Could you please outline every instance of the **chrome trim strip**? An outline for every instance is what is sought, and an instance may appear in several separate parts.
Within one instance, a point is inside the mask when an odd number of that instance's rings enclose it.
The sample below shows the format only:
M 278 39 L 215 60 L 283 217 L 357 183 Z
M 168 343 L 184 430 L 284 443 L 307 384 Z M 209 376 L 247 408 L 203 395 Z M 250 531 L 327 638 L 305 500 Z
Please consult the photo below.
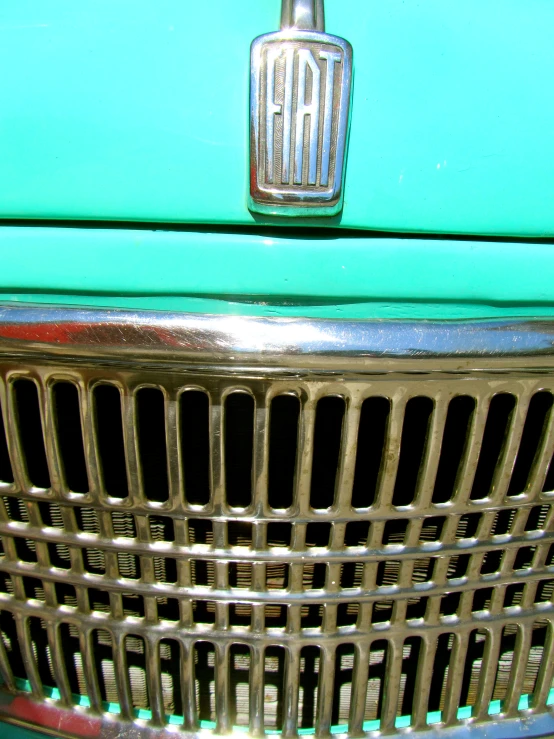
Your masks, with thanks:
M 321 32 L 325 31 L 324 9 L 323 0 L 282 0 L 281 23 L 281 30 L 295 29 L 300 30 L 312 30 Z
M 408 370 L 417 359 L 417 368 L 466 369 L 494 366 L 509 368 L 516 366 L 551 366 L 554 360 L 554 318 L 452 321 L 342 320 L 255 317 L 45 306 L 0 305 L 0 352 L 5 355 L 71 356 L 90 360 L 158 362 L 169 364 L 220 365 L 224 367 L 253 367 L 368 372 L 392 369 Z

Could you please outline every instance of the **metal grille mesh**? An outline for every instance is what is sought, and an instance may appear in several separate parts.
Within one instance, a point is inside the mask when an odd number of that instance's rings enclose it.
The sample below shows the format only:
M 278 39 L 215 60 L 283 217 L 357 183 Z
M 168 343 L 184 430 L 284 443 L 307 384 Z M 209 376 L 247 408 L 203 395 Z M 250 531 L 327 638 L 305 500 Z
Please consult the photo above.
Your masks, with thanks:
M 35 697 L 162 724 L 170 721 L 192 731 L 202 725 L 223 732 L 244 725 L 255 735 L 277 730 L 290 737 L 302 729 L 326 736 L 339 727 L 355 736 L 372 729 L 391 733 L 403 725 L 415 728 L 547 711 L 552 695 L 554 656 L 554 453 L 553 379 L 539 375 L 385 375 L 369 379 L 240 378 L 142 370 L 7 365 L 2 369 L 0 443 L 0 670 L 9 689 L 30 690 Z

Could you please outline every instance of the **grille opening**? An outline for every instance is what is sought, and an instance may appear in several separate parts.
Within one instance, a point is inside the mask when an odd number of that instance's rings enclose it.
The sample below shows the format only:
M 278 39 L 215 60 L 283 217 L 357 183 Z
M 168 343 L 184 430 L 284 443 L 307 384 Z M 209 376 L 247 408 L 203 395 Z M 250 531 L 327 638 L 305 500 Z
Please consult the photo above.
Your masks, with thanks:
M 479 684 L 483 666 L 483 660 L 487 638 L 487 634 L 484 630 L 476 629 L 470 633 L 464 668 L 459 706 L 474 706 L 479 696 Z
M 554 597 L 554 579 L 550 579 L 548 580 L 543 580 L 539 581 L 536 593 L 535 599 L 535 603 L 539 603 L 544 602 L 553 601 Z
M 550 509 L 550 505 L 541 505 L 533 507 L 530 511 L 525 527 L 525 532 L 540 530 L 544 529 Z
M 405 506 L 412 503 L 416 494 L 417 483 L 422 466 L 426 447 L 431 415 L 433 411 L 433 402 L 431 398 L 420 396 L 409 399 L 406 405 L 402 431 L 402 436 L 398 466 L 392 502 L 393 506 Z
M 515 644 L 517 631 L 517 624 L 508 624 L 502 629 L 501 645 L 492 699 L 503 701 L 506 697 L 513 665 Z
M 37 563 L 36 545 L 34 541 L 17 537 L 13 537 L 16 551 L 18 558 L 25 562 L 30 562 Z
M 215 580 L 215 566 L 213 561 L 199 560 L 191 560 L 191 573 L 193 585 L 213 587 Z
M 180 618 L 179 602 L 176 598 L 156 597 L 157 614 L 159 619 L 169 621 L 178 622 Z
M 148 516 L 149 522 L 150 537 L 153 542 L 174 542 L 175 539 L 174 524 L 172 519 L 168 517 L 158 516 Z
M 112 520 L 113 533 L 116 538 L 130 538 L 135 539 L 137 535 L 134 516 L 132 514 L 116 511 L 118 512 L 112 512 L 111 516 Z
M 83 557 L 83 564 L 86 571 L 94 574 L 98 574 L 102 575 L 106 573 L 104 552 L 100 550 L 92 548 L 82 549 Z
M 516 509 L 505 509 L 497 512 L 491 529 L 491 535 L 493 536 L 509 534 L 516 516 Z
M 362 405 L 358 432 L 356 461 L 352 497 L 352 507 L 357 508 L 367 508 L 373 505 L 378 487 L 387 435 L 390 412 L 390 399 L 383 397 L 372 397 L 366 399 Z
M 338 605 L 337 612 L 337 626 L 339 627 L 356 625 L 359 613 L 359 603 L 342 603 Z
M 42 581 L 36 578 L 32 577 L 24 577 L 22 578 L 25 596 L 28 598 L 45 601 L 45 597 L 43 585 Z
M 143 596 L 132 593 L 122 593 L 121 600 L 122 598 L 122 608 L 125 617 L 143 618 L 145 614 L 144 607 L 144 601 Z
M 422 558 L 414 561 L 412 579 L 412 584 L 428 582 L 432 580 L 436 558 Z
M 288 588 L 289 570 L 288 565 L 283 563 L 268 563 L 266 566 L 266 586 L 268 590 L 282 590 Z
M 408 599 L 407 603 L 406 616 L 406 620 L 412 620 L 423 619 L 425 616 L 427 608 L 428 598 L 424 597 L 422 598 L 416 598 Z
M 422 642 L 421 637 L 410 637 L 404 641 L 402 653 L 402 669 L 397 708 L 397 716 L 406 716 L 412 714 L 413 704 L 418 663 Z
M 67 570 L 71 568 L 71 558 L 69 548 L 63 544 L 56 544 L 48 543 L 48 553 L 51 566 Z
M 194 673 L 197 717 L 198 721 L 215 721 L 215 651 L 214 647 L 211 643 L 200 641 L 195 644 L 194 651 Z
M 255 409 L 253 396 L 242 392 L 233 392 L 227 396 L 225 403 L 225 483 L 227 504 L 232 507 L 239 508 L 245 508 L 250 505 L 252 498 L 252 474 L 253 452 L 254 416 Z
M 159 644 L 160 674 L 160 679 L 163 699 L 164 711 L 166 717 L 175 716 L 181 717 L 185 714 L 182 699 L 182 687 L 181 676 L 183 669 L 181 650 L 180 644 L 176 641 L 172 639 L 162 639 Z
M 210 405 L 207 393 L 200 391 L 191 391 L 183 392 L 180 398 L 180 419 L 181 453 L 184 475 L 185 496 L 188 503 L 195 505 L 208 505 L 210 498 Z
M 408 522 L 405 520 L 393 519 L 386 522 L 383 530 L 382 545 L 402 545 L 404 544 L 407 531 Z
M 252 605 L 245 603 L 237 603 L 229 605 L 229 626 L 250 626 L 252 615 Z
M 5 430 L 2 405 L 0 403 L 0 482 L 11 484 L 14 480 L 10 457 L 9 454 Z
M 400 570 L 400 561 L 396 560 L 379 561 L 377 568 L 376 585 L 379 587 L 389 587 L 397 584 Z
M 323 620 L 323 604 L 304 604 L 301 608 L 301 628 L 305 629 L 312 628 L 321 628 Z
M 41 517 L 44 526 L 63 529 L 64 527 L 64 522 L 62 512 L 60 506 L 55 503 L 44 503 L 42 502 L 38 504 Z
M 354 547 L 358 546 L 367 547 L 368 542 L 370 524 L 366 521 L 351 521 L 346 524 L 344 540 L 344 545 L 347 547 Z
M 99 590 L 93 588 L 89 588 L 88 591 L 89 605 L 92 610 L 105 613 L 110 613 L 110 598 L 108 592 Z
M 158 582 L 169 583 L 177 583 L 177 564 L 176 560 L 172 558 L 154 557 L 153 559 L 155 580 Z
M 13 383 L 14 395 L 17 423 L 21 449 L 28 478 L 34 487 L 46 489 L 50 488 L 50 477 L 47 462 L 42 427 L 38 390 L 34 382 L 26 379 L 20 379 Z
M 0 572 L 0 592 L 11 595 L 13 594 L 13 582 L 10 575 L 4 572 Z
M 252 581 L 252 566 L 250 563 L 240 562 L 231 562 L 229 565 L 229 586 L 235 588 L 247 589 L 251 587 Z
M 285 655 L 285 648 L 276 646 L 270 646 L 265 650 L 264 665 L 264 725 L 266 729 L 273 730 L 278 730 L 282 728 L 283 721 L 284 685 Z
M 320 651 L 319 647 L 313 646 L 306 646 L 301 649 L 300 664 L 299 710 L 299 728 L 310 729 L 315 726 L 318 696 L 318 688 L 320 665 Z
M 392 619 L 393 608 L 394 602 L 391 600 L 383 600 L 379 601 L 375 601 L 373 605 L 372 618 L 372 624 L 388 622 Z
M 500 393 L 491 399 L 478 463 L 470 497 L 473 501 L 487 498 L 490 494 L 495 471 L 504 450 L 516 401 L 513 395 L 505 393 Z
M 215 601 L 207 601 L 195 600 L 192 602 L 193 618 L 194 622 L 198 624 L 215 624 Z
M 470 555 L 452 555 L 450 559 L 447 572 L 447 579 L 457 579 L 465 576 L 469 565 Z
M 338 474 L 343 426 L 346 407 L 344 398 L 337 396 L 329 396 L 320 399 L 317 403 L 315 421 L 311 478 L 310 501 L 311 507 L 315 509 L 328 509 L 334 504 L 336 483 Z
M 482 575 L 496 573 L 500 569 L 504 553 L 502 550 L 495 550 L 491 551 L 487 551 L 484 555 L 483 560 L 480 571 Z
M 475 398 L 468 396 L 457 396 L 450 401 L 448 409 L 432 500 L 434 504 L 446 503 L 454 496 L 456 482 L 467 446 L 470 426 L 475 409 Z
M 265 624 L 266 628 L 286 628 L 287 624 L 287 605 L 270 604 L 265 606 L 264 614 L 265 616 Z
M 142 637 L 134 635 L 129 635 L 125 637 L 125 648 L 128 680 L 130 685 L 132 705 L 135 710 L 146 709 L 150 708 L 148 689 L 147 685 L 146 662 L 145 643 Z
M 15 678 L 26 680 L 27 676 L 22 655 L 14 617 L 11 612 L 0 610 L 0 636 L 10 668 Z
M 461 595 L 460 593 L 447 593 L 446 595 L 442 596 L 441 600 L 440 609 L 440 616 L 452 616 L 457 614 L 460 603 Z
M 461 539 L 472 538 L 476 536 L 481 517 L 481 513 L 472 513 L 468 514 L 463 514 L 459 520 L 456 532 L 456 539 Z
M 270 409 L 269 453 L 268 480 L 268 503 L 274 509 L 286 509 L 292 505 L 294 491 L 300 411 L 300 400 L 294 395 L 280 395 L 272 399 Z
M 546 566 L 550 566 L 550 565 L 554 564 L 554 544 L 550 546 L 548 554 L 545 562 Z
M 125 552 L 118 552 L 117 555 L 118 569 L 121 577 L 129 579 L 139 579 L 141 576 L 141 570 L 139 557 Z
M 29 518 L 26 506 L 25 501 L 19 498 L 4 496 L 3 500 L 7 516 L 10 520 L 27 523 L 29 522 Z
M 513 470 L 507 495 L 514 496 L 524 493 L 530 483 L 532 470 L 539 453 L 541 444 L 549 419 L 553 403 L 552 393 L 543 391 L 535 394 L 532 398 L 529 405 L 515 464 Z
M 59 382 L 54 385 L 52 390 L 54 411 L 58 445 L 65 481 L 69 490 L 79 493 L 89 493 L 89 487 L 85 457 L 82 426 L 81 422 L 79 390 L 72 382 Z
M 533 559 L 536 551 L 536 547 L 532 546 L 527 547 L 522 547 L 518 550 L 513 566 L 513 570 L 529 569 L 532 565 Z
M 120 390 L 116 386 L 107 384 L 96 385 L 93 391 L 93 403 L 96 432 L 96 441 L 99 454 L 100 472 L 104 489 L 109 496 L 116 498 L 124 498 L 128 496 L 128 488 Z
M 386 664 L 388 649 L 388 643 L 384 640 L 377 640 L 371 644 L 370 649 L 368 679 L 365 706 L 364 719 L 368 721 L 378 720 L 381 716 L 386 672 Z
M 341 644 L 337 649 L 335 659 L 335 668 L 332 701 L 332 708 L 331 721 L 333 725 L 344 725 L 348 723 L 350 713 L 352 686 L 354 663 L 354 647 L 350 644 Z
M 69 683 L 70 691 L 73 696 L 86 696 L 88 692 L 85 680 L 83 658 L 80 648 L 79 631 L 76 626 L 65 623 L 61 623 L 59 627 L 60 643 L 66 675 Z
M 474 612 L 488 611 L 490 609 L 493 592 L 493 588 L 480 588 L 475 591 L 473 595 L 472 610 Z
M 331 524 L 322 522 L 312 522 L 307 524 L 305 543 L 307 547 L 325 548 L 329 546 L 329 541 L 331 533 Z
M 428 712 L 442 711 L 444 708 L 449 674 L 450 670 L 456 668 L 452 663 L 452 651 L 454 643 L 454 634 L 450 633 L 444 633 L 438 637 L 433 669 L 431 677 L 428 706 Z
M 165 424 L 165 399 L 162 391 L 156 388 L 142 388 L 136 394 L 137 425 L 139 452 L 143 491 L 147 499 L 154 502 L 166 502 L 169 497 L 169 489 L 167 451 Z
M 252 546 L 252 535 L 253 527 L 251 522 L 236 522 L 234 521 L 229 523 L 227 527 L 228 540 L 229 546 L 248 547 Z
M 291 546 L 292 526 L 289 522 L 275 522 L 267 524 L 267 543 L 269 547 L 283 547 L 287 548 Z
M 524 590 L 524 585 L 512 584 L 507 586 L 505 593 L 504 602 L 503 606 L 506 608 L 517 606 L 520 606 L 522 601 Z
M 229 721 L 232 726 L 248 726 L 250 710 L 249 702 L 250 696 L 249 679 L 251 655 L 249 647 L 238 644 L 232 644 L 229 655 L 230 665 L 229 675 L 230 687 L 229 716 Z
M 87 533 L 100 534 L 98 515 L 95 509 L 77 507 L 74 509 L 78 528 L 83 532 Z
M 50 647 L 48 641 L 47 632 L 45 624 L 40 618 L 32 616 L 27 619 L 27 632 L 39 677 L 43 687 L 54 688 L 58 687 L 53 675 L 52 658 Z
M 544 621 L 537 621 L 533 625 L 531 645 L 528 656 L 522 693 L 533 696 L 537 689 L 537 683 L 541 664 L 544 658 L 544 646 L 546 642 L 547 627 Z
M 119 698 L 116 680 L 116 676 L 112 638 L 109 631 L 102 629 L 95 629 L 92 633 L 91 637 L 92 641 L 92 653 L 95 665 L 95 669 L 101 700 L 105 704 L 118 704 Z
M 77 598 L 75 586 L 64 583 L 56 583 L 55 586 L 56 599 L 59 606 L 65 606 L 78 607 Z
M 189 519 L 188 524 L 188 535 L 190 544 L 196 544 L 211 545 L 213 542 L 213 528 L 212 521 L 208 519 Z
M 347 563 L 343 563 L 341 567 L 341 575 L 340 580 L 341 588 L 361 588 L 364 569 L 364 564 L 361 562 L 351 562 Z
M 326 573 L 327 568 L 325 563 L 317 563 L 309 562 L 304 564 L 303 571 L 303 590 L 316 589 L 322 589 L 325 587 Z
M 420 543 L 440 541 L 442 532 L 446 519 L 445 517 L 433 517 L 424 520 L 422 526 L 420 534 Z

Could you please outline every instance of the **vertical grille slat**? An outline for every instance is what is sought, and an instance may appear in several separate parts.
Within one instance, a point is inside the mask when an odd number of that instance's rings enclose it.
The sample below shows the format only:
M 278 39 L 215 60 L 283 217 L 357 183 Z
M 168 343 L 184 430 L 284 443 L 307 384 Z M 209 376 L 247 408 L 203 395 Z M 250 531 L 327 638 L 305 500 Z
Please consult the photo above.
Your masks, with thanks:
M 92 713 L 111 712 L 117 720 L 146 722 L 153 730 L 171 724 L 189 732 L 247 730 L 254 737 L 277 731 L 291 739 L 306 731 L 324 739 L 341 732 L 355 739 L 368 732 L 426 731 L 430 725 L 455 727 L 469 717 L 483 722 L 518 716 L 522 707 L 544 714 L 552 689 L 554 642 L 554 500 L 543 489 L 554 446 L 551 383 L 541 377 L 518 380 L 502 376 L 416 378 L 322 379 L 183 376 L 173 370 L 129 372 L 64 368 L 49 368 L 5 378 L 6 441 L 16 482 L 0 480 L 0 671 L 7 690 L 28 690 L 37 701 L 51 700 L 69 712 L 86 697 Z M 36 470 L 44 463 L 49 487 L 36 486 Z M 19 382 L 24 384 L 22 405 L 15 391 Z M 39 467 L 30 457 L 38 447 Z

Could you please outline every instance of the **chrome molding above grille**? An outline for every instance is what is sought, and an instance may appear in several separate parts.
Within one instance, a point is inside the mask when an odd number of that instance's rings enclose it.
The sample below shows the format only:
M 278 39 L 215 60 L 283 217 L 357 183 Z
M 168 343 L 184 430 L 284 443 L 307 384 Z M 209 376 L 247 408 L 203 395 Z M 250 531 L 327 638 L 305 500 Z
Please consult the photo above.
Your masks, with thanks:
M 393 734 L 408 728 L 422 737 L 541 736 L 553 733 L 554 609 L 554 322 L 344 322 L 204 316 L 7 306 L 0 310 L 0 628 L 1 718 L 77 737 L 158 737 L 231 732 L 235 723 L 255 737 L 274 730 L 293 738 L 300 730 L 320 736 Z

